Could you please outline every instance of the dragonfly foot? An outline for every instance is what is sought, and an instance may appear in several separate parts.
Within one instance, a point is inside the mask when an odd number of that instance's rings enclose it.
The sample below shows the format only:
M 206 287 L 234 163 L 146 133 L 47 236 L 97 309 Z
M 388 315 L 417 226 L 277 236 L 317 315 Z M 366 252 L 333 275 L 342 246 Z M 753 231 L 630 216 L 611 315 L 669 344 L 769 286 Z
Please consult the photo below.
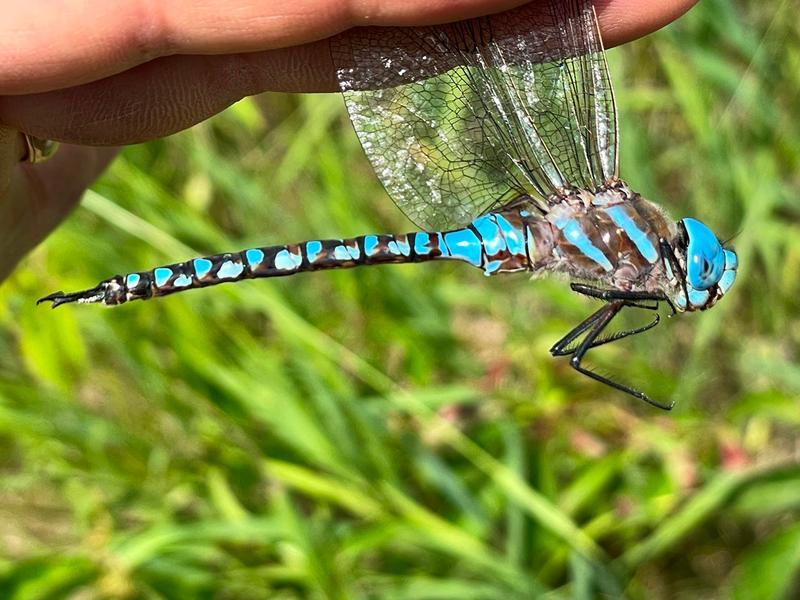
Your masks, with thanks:
M 651 398 L 646 394 L 637 390 L 632 390 L 634 393 L 632 395 L 652 406 L 665 411 L 671 411 L 677 402 L 673 401 L 668 403 L 663 403 L 655 400 Z

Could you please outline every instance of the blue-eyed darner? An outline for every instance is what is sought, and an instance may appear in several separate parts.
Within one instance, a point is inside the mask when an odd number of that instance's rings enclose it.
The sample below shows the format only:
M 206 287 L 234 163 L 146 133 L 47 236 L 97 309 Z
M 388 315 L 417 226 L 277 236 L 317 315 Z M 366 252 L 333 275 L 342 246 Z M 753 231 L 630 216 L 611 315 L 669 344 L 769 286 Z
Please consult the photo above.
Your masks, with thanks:
M 605 301 L 604 305 L 550 348 L 554 356 L 571 356 L 571 366 L 586 375 L 661 408 L 672 407 L 655 402 L 644 393 L 587 369 L 581 363 L 588 349 L 651 329 L 659 322 L 658 312 L 646 326 L 601 336 L 608 325 L 625 306 L 655 311 L 663 300 L 673 313 L 709 309 L 733 286 L 738 258 L 701 222 L 688 218 L 675 222 L 618 178 L 616 107 L 592 3 L 582 0 L 552 0 L 493 16 L 433 27 L 362 29 L 335 38 L 330 47 L 352 122 L 380 180 L 402 211 L 425 231 L 396 235 L 373 235 L 263 247 L 199 258 L 104 280 L 92 289 L 73 293 L 56 292 L 41 299 L 55 306 L 71 302 L 113 305 L 221 283 L 334 268 L 447 259 L 468 262 L 490 275 L 520 271 L 567 274 L 573 291 Z

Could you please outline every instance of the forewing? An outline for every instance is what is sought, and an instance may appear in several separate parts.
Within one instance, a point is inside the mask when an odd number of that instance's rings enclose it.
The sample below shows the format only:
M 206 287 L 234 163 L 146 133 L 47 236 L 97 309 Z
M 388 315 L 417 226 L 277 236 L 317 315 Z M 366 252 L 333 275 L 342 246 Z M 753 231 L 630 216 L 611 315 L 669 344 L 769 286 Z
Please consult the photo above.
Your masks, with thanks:
M 551 0 L 492 16 L 433 27 L 395 28 L 357 28 L 334 38 L 331 46 L 338 77 L 352 121 L 367 156 L 390 196 L 409 218 L 421 227 L 439 229 L 461 225 L 478 215 L 521 194 L 531 195 L 546 212 L 548 196 L 571 186 L 594 189 L 616 175 L 616 117 L 612 88 L 592 6 L 582 0 Z

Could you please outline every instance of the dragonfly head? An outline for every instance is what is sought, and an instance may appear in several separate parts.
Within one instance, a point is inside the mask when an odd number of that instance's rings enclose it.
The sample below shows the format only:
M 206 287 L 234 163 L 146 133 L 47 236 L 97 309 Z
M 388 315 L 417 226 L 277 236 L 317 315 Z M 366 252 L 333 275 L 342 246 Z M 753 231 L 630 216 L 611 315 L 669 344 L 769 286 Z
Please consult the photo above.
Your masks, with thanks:
M 671 299 L 676 309 L 680 311 L 706 310 L 714 305 L 733 286 L 739 261 L 734 250 L 724 248 L 712 231 L 700 221 L 687 217 L 677 223 L 678 232 L 671 244 L 671 256 L 664 258 L 668 277 L 675 285 L 675 293 Z

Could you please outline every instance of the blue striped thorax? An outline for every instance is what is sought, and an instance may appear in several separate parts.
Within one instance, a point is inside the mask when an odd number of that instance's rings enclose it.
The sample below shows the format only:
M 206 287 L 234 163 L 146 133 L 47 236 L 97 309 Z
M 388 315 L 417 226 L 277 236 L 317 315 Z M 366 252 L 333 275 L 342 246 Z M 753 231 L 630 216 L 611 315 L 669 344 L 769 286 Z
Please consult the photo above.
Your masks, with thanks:
M 696 219 L 686 218 L 678 222 L 679 233 L 673 247 L 683 270 L 683 282 L 678 282 L 680 288 L 673 299 L 677 309 L 688 311 L 708 309 L 727 293 L 734 283 L 739 260 L 734 250 L 724 248 L 712 231 L 705 225 Z M 668 266 L 668 274 L 673 277 L 672 269 Z

